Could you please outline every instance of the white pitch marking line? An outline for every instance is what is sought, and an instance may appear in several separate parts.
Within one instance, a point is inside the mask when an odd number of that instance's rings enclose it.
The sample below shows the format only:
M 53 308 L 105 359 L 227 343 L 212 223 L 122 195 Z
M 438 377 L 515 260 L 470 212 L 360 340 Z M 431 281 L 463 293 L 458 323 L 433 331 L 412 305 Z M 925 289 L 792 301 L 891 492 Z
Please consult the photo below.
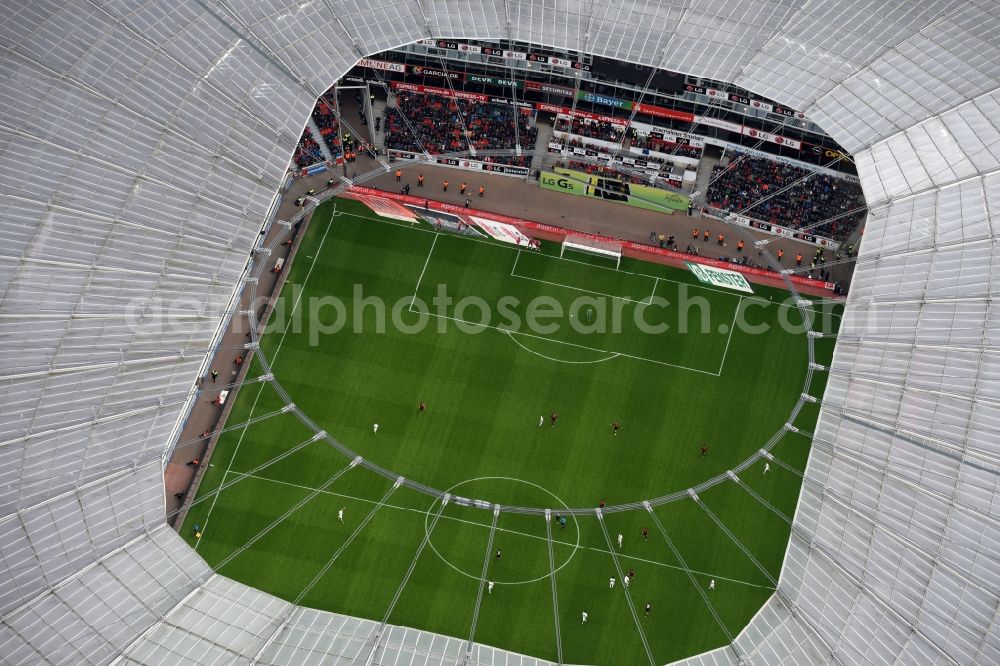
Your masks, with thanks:
M 644 299 L 640 301 L 628 297 L 618 296 L 563 284 L 526 276 L 512 274 L 512 277 L 536 282 L 552 286 L 571 290 L 597 296 L 601 296 L 612 299 L 640 305 L 648 305 L 649 303 Z
M 674 565 L 625 554 L 618 552 L 619 557 L 671 569 L 690 572 L 697 575 L 759 588 L 773 590 L 772 586 L 756 584 L 750 582 L 692 569 L 687 569 Z M 245 477 L 311 491 L 316 489 L 311 487 L 294 483 L 256 475 L 249 475 Z M 377 500 L 363 498 L 328 490 L 324 490 L 320 493 L 367 504 L 377 504 Z M 441 519 L 445 519 L 460 523 L 477 526 L 489 529 L 490 525 L 475 521 L 442 514 Z M 547 541 L 547 537 L 498 527 L 497 531 L 543 541 Z M 426 510 L 383 503 L 382 507 L 421 514 L 426 516 Z M 590 546 L 580 546 L 578 548 L 610 555 L 611 551 Z M 574 544 L 553 540 L 553 545 L 577 548 Z M 524 583 L 504 583 L 508 584 L 526 584 Z M 542 579 L 549 578 L 545 575 Z
M 478 322 L 472 322 L 441 314 L 426 312 L 427 315 L 485 329 L 490 329 L 511 335 L 519 335 L 580 349 L 606 354 L 614 354 L 621 357 L 684 370 L 715 377 L 720 376 L 716 373 L 707 371 L 633 355 L 596 348 L 519 331 L 512 331 L 506 328 Z
M 734 330 L 736 321 L 742 301 L 742 297 L 738 301 L 734 313 L 732 322 L 729 328 L 729 333 L 724 351 L 717 376 L 721 376 L 724 365 Z
M 641 305 L 648 305 L 652 303 L 652 294 L 649 299 L 637 300 L 628 297 L 618 296 L 564 284 L 516 274 L 515 272 L 517 261 L 521 254 L 519 249 L 510 275 L 516 278 L 528 280 L 552 286 L 559 287 L 580 292 Z M 583 262 L 577 262 L 582 265 L 603 268 L 599 266 L 594 265 Z M 660 278 L 656 277 L 654 280 L 653 292 L 655 293 L 656 284 Z M 566 261 L 572 261 L 561 257 L 557 257 Z
M 293 316 L 299 305 L 307 283 L 315 266 L 316 259 L 319 255 L 329 231 L 333 224 L 332 216 L 322 237 L 306 275 L 288 318 L 288 321 L 273 355 L 270 360 L 273 369 L 274 364 L 290 326 L 294 320 Z M 220 486 L 224 485 L 251 421 L 253 414 L 266 383 L 262 382 L 248 416 L 248 420 L 241 432 L 235 448 L 222 478 Z M 221 492 L 217 492 L 214 496 L 205 519 L 205 523 L 202 527 L 203 534 L 207 529 L 211 515 Z M 195 551 L 200 545 L 200 538 L 195 545 Z M 332 212 L 336 213 L 336 202 Z
M 654 279 L 658 276 L 643 273 L 628 271 L 558 256 L 541 254 L 544 257 L 604 270 L 630 275 L 645 277 Z M 426 233 L 438 234 L 442 233 L 433 230 L 420 227 L 412 227 L 383 218 L 362 216 L 357 214 L 343 212 L 342 215 L 359 219 L 364 221 L 375 222 Z M 739 296 L 731 291 L 708 287 L 704 285 L 676 280 L 660 276 L 661 281 L 685 285 L 690 288 L 704 290 L 734 296 Z M 518 252 L 524 251 L 516 247 L 511 247 L 507 244 L 502 244 L 491 239 L 463 235 L 455 237 L 465 241 L 483 243 L 494 247 L 509 249 Z M 755 297 L 761 300 L 767 300 L 762 297 Z M 788 305 L 785 307 L 797 307 L 794 305 Z
M 470 322 L 449 316 L 428 312 L 428 315 L 470 325 L 496 330 L 511 335 L 522 335 L 533 338 L 604 354 L 614 355 L 610 358 L 602 360 L 610 360 L 616 357 L 629 358 L 634 360 L 643 361 L 655 364 L 717 377 L 721 375 L 721 367 L 719 372 L 713 373 L 708 371 L 671 363 L 633 355 L 621 352 L 615 352 L 603 349 L 595 348 L 536 335 L 515 331 L 510 331 L 506 329 L 491 325 L 474 322 Z M 515 277 L 522 279 L 527 279 L 535 281 L 588 293 L 595 294 L 636 303 L 643 305 L 647 305 L 646 301 L 634 301 L 630 299 L 603 294 L 565 285 L 547 282 L 533 278 L 528 278 L 514 274 L 514 268 L 516 268 L 517 259 L 523 250 L 515 249 L 515 263 L 512 269 L 511 274 Z M 435 234 L 432 244 L 417 282 L 411 302 L 408 308 L 408 312 L 414 312 L 413 307 L 419 287 L 428 265 L 438 237 L 441 233 L 421 229 L 417 230 Z M 367 218 L 351 213 L 343 213 L 343 215 L 357 218 L 365 220 L 373 220 L 389 224 L 403 228 L 411 228 L 400 224 L 390 222 L 377 218 Z M 625 271 L 621 271 L 622 273 L 646 277 L 654 279 L 654 292 L 659 280 L 663 280 L 669 282 L 678 282 L 669 279 L 640 273 L 632 273 Z M 570 259 L 558 258 L 564 261 L 568 261 L 606 270 L 616 270 Z M 540 356 L 545 356 L 529 350 L 528 350 Z M 720 290 L 708 289 L 711 291 L 718 291 Z M 719 292 L 729 294 L 731 292 Z M 725 353 L 722 359 L 724 363 Z M 560 361 L 561 362 L 568 363 L 568 361 Z M 458 237 L 465 239 L 467 237 Z M 483 240 L 479 242 L 487 242 Z M 317 257 L 319 253 L 317 250 Z
M 700 284 L 686 282 L 665 277 L 660 277 L 645 273 L 623 270 L 586 262 L 565 257 L 558 257 L 550 255 L 542 255 L 551 258 L 591 267 L 597 269 L 615 272 L 628 275 L 632 275 L 661 280 L 667 282 L 685 285 L 689 288 L 700 289 L 727 295 L 732 296 L 739 296 L 732 291 L 713 288 Z M 643 263 L 652 263 L 639 259 Z
M 511 331 L 506 331 L 512 341 L 526 351 L 533 354 L 550 361 L 571 364 L 594 364 L 610 360 L 620 355 L 617 353 L 608 352 L 612 355 L 605 358 L 588 361 L 569 361 L 552 357 L 542 354 L 527 347 L 521 343 L 516 339 Z
M 515 258 L 514 263 L 511 270 L 510 275 L 516 277 L 515 272 L 518 261 L 521 255 L 521 250 L 518 250 L 515 255 Z
M 586 289 L 526 276 L 516 274 L 512 268 L 511 276 L 521 279 L 529 280 L 549 285 L 609 298 L 642 305 L 648 305 L 652 303 L 651 299 L 636 300 L 629 297 L 619 296 L 594 291 Z M 585 266 L 607 270 L 613 270 L 620 273 L 642 277 L 653 278 L 654 282 L 653 292 L 655 292 L 656 284 L 660 278 L 652 276 L 636 273 L 631 273 L 584 262 L 568 259 L 564 257 L 558 257 L 546 255 L 538 255 L 538 256 L 575 263 Z M 521 252 L 519 249 L 518 255 L 519 257 Z M 515 269 L 517 262 L 515 259 Z
M 561 498 L 545 488 L 537 484 L 517 477 L 495 476 L 483 476 L 458 482 L 443 492 L 455 495 L 455 489 L 466 484 L 484 480 L 495 480 L 514 481 L 526 484 L 544 492 L 549 495 L 567 510 L 571 509 Z M 575 514 L 571 514 L 576 531 L 576 540 L 573 546 L 573 550 L 568 559 L 561 564 L 555 571 L 527 580 L 497 582 L 502 585 L 513 585 L 534 583 L 546 579 L 566 567 L 575 556 L 580 547 L 580 540 L 581 532 L 579 519 Z M 428 545 L 441 561 L 457 572 L 469 578 L 476 580 L 482 580 L 479 576 L 470 574 L 451 562 L 434 546 L 433 541 L 429 538 Z M 424 514 L 424 527 L 426 535 L 428 528 L 428 520 L 431 516 L 432 504 Z M 527 536 L 531 535 L 513 530 L 497 528 L 498 531 Z M 455 518 L 464 522 L 481 525 L 475 521 L 467 521 Z M 569 542 L 563 544 L 569 546 Z
M 435 234 L 424 264 L 415 287 L 409 308 L 412 310 L 422 279 L 425 273 L 438 238 L 440 234 Z
M 700 289 L 708 291 L 765 303 L 782 308 L 799 308 L 795 303 L 776 303 L 761 296 L 743 296 L 728 290 L 719 289 L 664 277 L 659 277 L 644 273 L 623 270 L 599 265 L 563 257 L 548 255 L 541 255 L 549 258 L 587 266 L 602 270 L 607 270 L 629 275 L 648 277 L 675 284 L 685 285 L 689 288 Z M 407 229 L 428 233 L 439 234 L 440 232 L 415 226 L 409 226 L 383 218 L 362 216 L 354 213 L 341 212 L 340 215 L 351 217 L 366 221 L 371 221 Z M 496 247 L 506 247 L 488 239 L 465 236 L 457 236 L 464 241 L 484 243 Z M 828 314 L 825 311 L 805 308 L 818 314 Z M 828 312 L 831 316 L 842 318 L 842 315 L 834 312 Z

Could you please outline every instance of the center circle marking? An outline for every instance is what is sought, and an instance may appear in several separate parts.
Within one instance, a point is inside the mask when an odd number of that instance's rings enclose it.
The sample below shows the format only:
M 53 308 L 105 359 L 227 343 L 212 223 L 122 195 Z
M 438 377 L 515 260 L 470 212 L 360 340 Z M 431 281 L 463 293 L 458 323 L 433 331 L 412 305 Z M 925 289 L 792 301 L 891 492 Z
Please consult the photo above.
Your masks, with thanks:
M 486 480 L 503 480 L 526 484 L 535 488 L 549 495 L 570 512 L 570 507 L 559 497 L 542 486 L 516 477 L 496 476 L 483 476 L 461 481 L 444 491 L 446 493 L 451 493 L 457 488 L 474 482 Z M 577 535 L 573 550 L 569 557 L 552 572 L 530 579 L 515 581 L 493 581 L 498 585 L 513 585 L 534 583 L 546 579 L 566 566 L 573 558 L 580 547 L 580 527 L 576 515 L 571 513 L 576 529 Z M 478 581 L 481 577 L 476 574 L 471 574 L 454 565 L 435 547 L 429 531 L 429 519 L 431 515 L 431 511 L 440 499 L 437 499 L 426 511 L 424 521 L 424 530 L 428 545 L 441 561 L 460 574 Z M 441 519 L 447 520 L 448 518 L 442 514 Z

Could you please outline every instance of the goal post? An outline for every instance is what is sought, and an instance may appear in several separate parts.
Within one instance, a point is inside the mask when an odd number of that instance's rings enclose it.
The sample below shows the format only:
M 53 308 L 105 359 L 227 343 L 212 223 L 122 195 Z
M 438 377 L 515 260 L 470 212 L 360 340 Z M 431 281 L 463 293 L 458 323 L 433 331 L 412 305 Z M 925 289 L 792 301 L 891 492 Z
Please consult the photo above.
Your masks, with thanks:
M 582 238 L 576 238 L 567 236 L 562 243 L 560 250 L 560 258 L 563 258 L 567 251 L 583 253 L 588 255 L 606 258 L 614 261 L 616 270 L 620 269 L 620 264 L 622 253 L 622 244 L 619 242 Z

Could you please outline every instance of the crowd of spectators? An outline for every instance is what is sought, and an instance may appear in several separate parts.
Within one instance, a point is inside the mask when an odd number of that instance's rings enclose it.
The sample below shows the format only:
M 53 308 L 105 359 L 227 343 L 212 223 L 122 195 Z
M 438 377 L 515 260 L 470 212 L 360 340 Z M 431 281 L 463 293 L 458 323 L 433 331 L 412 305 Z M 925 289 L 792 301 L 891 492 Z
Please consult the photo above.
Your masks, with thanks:
M 616 151 L 604 146 L 591 143 L 580 137 L 573 137 L 566 139 L 553 138 L 553 143 L 559 144 L 563 149 L 567 148 L 581 148 L 604 155 L 609 155 L 613 153 L 617 153 L 618 157 L 627 156 L 634 156 L 626 151 L 620 149 Z M 664 161 L 652 156 L 645 156 L 641 158 L 658 167 L 663 164 Z M 558 152 L 550 147 L 549 152 Z
M 593 164 L 574 160 L 569 163 L 577 166 L 568 167 L 587 172 L 593 175 L 606 175 L 610 177 L 616 177 L 627 182 L 647 185 L 651 184 L 648 178 L 638 175 L 622 172 L 610 165 Z M 612 151 L 605 147 L 592 144 L 576 137 L 568 139 L 557 139 L 552 143 L 557 143 L 564 148 L 569 147 L 583 148 L 594 151 L 600 154 L 610 155 Z M 644 160 L 654 168 L 662 169 L 665 161 L 652 156 L 642 156 Z M 663 185 L 669 187 L 667 178 L 661 176 L 657 180 L 656 185 Z M 619 163 L 623 156 L 628 157 L 630 153 L 622 152 L 619 156 Z M 556 149 L 549 147 L 550 152 L 557 152 Z
M 634 184 L 651 185 L 650 180 L 633 174 L 623 172 L 606 165 L 595 164 L 574 160 L 570 160 L 566 162 L 566 168 L 586 173 L 594 176 L 618 179 L 624 182 Z
M 325 159 L 319 145 L 313 138 L 310 129 L 306 127 L 296 148 L 293 159 L 298 168 L 304 168 L 324 161 Z
M 575 137 L 570 140 L 569 145 L 579 145 L 603 152 L 608 152 L 607 148 L 575 138 L 581 137 L 621 144 L 625 133 L 624 127 L 610 123 L 576 118 L 570 119 L 558 118 L 554 126 L 554 130 L 571 133 Z M 641 135 L 633 128 L 625 140 L 631 147 L 686 157 L 701 158 L 703 149 L 684 143 L 675 143 L 648 135 Z
M 530 117 L 505 104 L 462 99 L 458 100 L 433 94 L 400 92 L 395 95 L 398 108 L 388 107 L 385 118 L 385 149 L 438 154 L 466 151 L 469 143 L 477 150 L 513 150 L 517 143 L 526 151 L 534 151 L 538 130 L 529 124 Z M 480 160 L 517 166 L 529 166 L 530 156 L 478 156 Z M 420 138 L 415 138 L 403 115 Z M 469 134 L 463 137 L 463 123 Z M 514 121 L 515 114 L 517 125 L 516 135 Z
M 578 137 L 573 137 L 566 139 L 561 139 L 557 137 L 553 137 L 553 142 L 558 144 L 564 148 L 571 147 L 582 148 L 604 154 L 610 154 L 612 151 L 607 147 L 594 144 Z
M 777 225 L 795 229 L 809 227 L 811 233 L 836 239 L 845 239 L 865 217 L 864 198 L 860 185 L 841 178 L 814 172 L 804 168 L 759 157 L 744 155 L 735 159 L 728 169 L 717 165 L 713 170 L 712 181 L 706 196 L 708 205 Z M 805 176 L 811 176 L 786 190 L 782 190 Z
M 339 123 L 338 117 L 334 110 L 333 92 L 328 92 L 319 98 L 312 112 L 312 118 L 320 134 L 319 140 L 324 141 L 332 156 L 336 158 L 343 154 L 338 135 Z M 304 168 L 327 160 L 310 127 L 306 127 L 297 145 L 293 159 L 298 168 Z
M 616 143 L 620 143 L 624 134 L 624 127 L 607 122 L 576 118 L 568 119 L 558 117 L 553 127 L 555 131 L 567 132 L 574 135 Z
M 639 135 L 633 132 L 630 142 L 632 147 L 674 155 L 699 159 L 702 157 L 703 149 L 684 143 L 677 143 L 647 135 Z
M 335 111 L 335 101 L 333 97 L 335 93 L 329 92 L 319 98 L 312 112 L 312 117 L 319 131 L 331 154 L 335 158 L 340 157 L 343 153 L 338 134 L 339 130 L 339 123 L 338 116 Z

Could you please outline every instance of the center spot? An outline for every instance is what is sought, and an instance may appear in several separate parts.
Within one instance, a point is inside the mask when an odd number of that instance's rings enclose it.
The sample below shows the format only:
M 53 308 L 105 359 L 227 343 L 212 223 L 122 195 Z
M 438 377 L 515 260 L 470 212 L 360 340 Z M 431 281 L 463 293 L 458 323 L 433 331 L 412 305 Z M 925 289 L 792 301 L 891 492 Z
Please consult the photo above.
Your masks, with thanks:
M 480 477 L 460 482 L 445 490 L 452 495 L 427 543 L 437 557 L 457 573 L 478 581 L 481 575 L 493 516 L 492 507 L 495 501 L 504 506 L 550 507 L 554 565 L 556 571 L 566 566 L 580 547 L 580 526 L 575 516 L 566 515 L 566 528 L 561 527 L 554 516 L 569 508 L 559 497 L 537 484 L 511 477 Z M 506 512 L 501 508 L 485 578 L 499 585 L 526 584 L 545 580 L 550 576 L 545 519 L 543 515 Z M 436 499 L 426 512 L 424 522 L 425 535 L 429 530 L 433 517 L 441 506 Z M 470 506 L 476 500 L 486 501 L 476 506 Z M 495 558 L 498 548 L 502 557 Z

